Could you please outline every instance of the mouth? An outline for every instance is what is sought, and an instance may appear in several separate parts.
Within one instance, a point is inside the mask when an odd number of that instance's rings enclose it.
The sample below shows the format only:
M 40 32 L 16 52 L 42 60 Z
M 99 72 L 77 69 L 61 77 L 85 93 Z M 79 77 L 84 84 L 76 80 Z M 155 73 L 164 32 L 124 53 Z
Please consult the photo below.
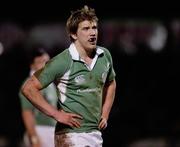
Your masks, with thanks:
M 87 41 L 90 42 L 92 44 L 96 44 L 96 38 L 94 37 L 92 38 L 91 38 Z

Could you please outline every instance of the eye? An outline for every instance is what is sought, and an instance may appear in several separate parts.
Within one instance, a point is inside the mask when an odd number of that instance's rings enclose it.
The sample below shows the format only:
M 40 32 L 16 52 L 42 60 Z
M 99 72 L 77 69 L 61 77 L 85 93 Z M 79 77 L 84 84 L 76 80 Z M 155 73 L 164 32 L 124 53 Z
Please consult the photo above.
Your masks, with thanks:
M 93 26 L 92 29 L 97 29 L 97 26 Z
M 88 30 L 90 28 L 88 27 L 84 27 L 83 30 Z

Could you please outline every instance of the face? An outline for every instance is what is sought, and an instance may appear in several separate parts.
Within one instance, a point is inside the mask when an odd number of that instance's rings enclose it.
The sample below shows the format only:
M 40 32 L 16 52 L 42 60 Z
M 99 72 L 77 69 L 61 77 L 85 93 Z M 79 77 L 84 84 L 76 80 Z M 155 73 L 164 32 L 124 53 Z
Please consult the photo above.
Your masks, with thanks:
M 38 70 L 45 66 L 46 62 L 49 61 L 50 58 L 48 54 L 44 54 L 35 58 L 33 64 L 31 66 L 34 70 Z
M 86 20 L 79 23 L 77 31 L 77 33 L 72 35 L 72 36 L 75 40 L 75 44 L 80 48 L 88 51 L 91 50 L 95 49 L 96 47 L 98 32 L 97 27 L 97 23 L 94 21 L 90 21 Z

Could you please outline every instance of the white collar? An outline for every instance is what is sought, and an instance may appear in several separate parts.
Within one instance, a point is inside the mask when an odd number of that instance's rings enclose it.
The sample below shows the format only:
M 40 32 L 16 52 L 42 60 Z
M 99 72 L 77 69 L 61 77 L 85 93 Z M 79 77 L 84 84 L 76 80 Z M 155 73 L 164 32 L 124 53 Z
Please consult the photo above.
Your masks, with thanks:
M 78 52 L 74 43 L 71 43 L 70 48 L 69 46 L 69 51 L 71 55 L 73 60 L 80 60 L 80 56 Z M 104 53 L 104 50 L 100 49 L 102 48 L 97 47 L 96 52 L 96 53 L 98 56 L 103 53 Z

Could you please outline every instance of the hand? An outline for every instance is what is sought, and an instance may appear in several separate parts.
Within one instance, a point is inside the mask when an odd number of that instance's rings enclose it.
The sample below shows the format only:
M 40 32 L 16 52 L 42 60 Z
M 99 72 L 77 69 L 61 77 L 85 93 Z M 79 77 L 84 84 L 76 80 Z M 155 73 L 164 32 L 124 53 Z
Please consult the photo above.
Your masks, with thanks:
M 81 125 L 79 121 L 78 120 L 78 119 L 82 119 L 82 116 L 81 116 L 77 114 L 72 113 L 68 113 L 62 110 L 58 111 L 58 113 L 56 114 L 56 118 L 55 118 L 57 121 L 66 125 L 70 125 L 68 126 L 79 128 Z
M 99 129 L 105 129 L 107 126 L 107 119 L 105 117 L 101 117 L 101 119 L 99 125 Z

